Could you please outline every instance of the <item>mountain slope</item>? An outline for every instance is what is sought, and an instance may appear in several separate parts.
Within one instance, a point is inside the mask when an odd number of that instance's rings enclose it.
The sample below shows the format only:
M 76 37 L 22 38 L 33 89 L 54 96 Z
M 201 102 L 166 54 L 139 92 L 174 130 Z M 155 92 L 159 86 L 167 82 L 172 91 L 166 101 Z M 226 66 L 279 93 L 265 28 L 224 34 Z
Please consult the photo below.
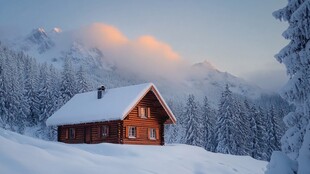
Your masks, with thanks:
M 237 156 L 212 153 L 197 147 L 185 145 L 152 146 L 134 145 L 100 144 L 91 145 L 83 144 L 76 145 L 45 141 L 25 136 L 5 130 L 0 129 L 0 141 L 1 145 L 0 152 L 0 168 L 2 173 L 12 174 L 19 173 L 30 174 L 42 173 L 46 174 L 63 173 L 122 173 L 158 173 L 162 174 L 167 173 L 191 173 L 233 174 L 237 173 L 242 174 L 263 174 L 266 168 L 267 162 L 256 160 L 246 156 Z
M 34 57 L 40 62 L 48 62 L 59 68 L 61 68 L 65 59 L 70 58 L 76 68 L 83 66 L 93 81 L 95 86 L 103 83 L 108 87 L 116 87 L 145 82 L 151 82 L 155 83 L 166 98 L 173 100 L 183 100 L 189 94 L 194 94 L 202 99 L 204 95 L 208 96 L 213 105 L 217 106 L 220 95 L 227 83 L 233 92 L 249 97 L 254 98 L 265 92 L 258 87 L 228 73 L 219 71 L 207 61 L 192 65 L 181 61 L 176 61 L 170 64 L 161 60 L 156 60 L 154 66 L 150 65 L 142 60 L 144 55 L 139 59 L 130 58 L 140 54 L 132 53 L 134 48 L 122 48 L 125 46 L 112 47 L 111 45 L 107 46 L 102 46 L 98 42 L 90 44 L 89 38 L 85 39 L 85 35 L 92 35 L 84 30 L 60 32 L 61 28 L 54 29 L 50 32 L 46 32 L 42 27 L 34 30 L 24 38 L 16 40 L 12 39 L 11 47 L 17 50 L 21 50 Z M 168 70 L 161 69 L 168 64 L 173 67 Z M 152 58 L 145 58 L 153 62 Z M 119 52 L 126 52 L 121 54 L 115 54 Z M 143 62 L 138 64 L 140 60 Z M 102 42 L 108 42 L 103 40 Z

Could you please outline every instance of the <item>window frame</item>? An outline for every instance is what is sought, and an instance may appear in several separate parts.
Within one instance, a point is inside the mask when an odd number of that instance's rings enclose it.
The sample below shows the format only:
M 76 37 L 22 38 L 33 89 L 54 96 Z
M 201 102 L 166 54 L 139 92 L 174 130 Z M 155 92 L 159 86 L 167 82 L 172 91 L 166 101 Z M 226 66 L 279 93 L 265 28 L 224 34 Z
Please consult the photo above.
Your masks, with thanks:
M 75 139 L 76 137 L 76 132 L 75 128 L 71 128 L 73 127 L 69 128 L 68 133 L 69 134 L 68 138 L 71 140 Z
M 137 138 L 137 127 L 135 126 L 129 126 L 128 129 L 128 138 L 134 138 L 132 139 Z
M 157 136 L 156 138 L 156 129 L 154 128 L 150 128 L 149 133 L 149 139 L 152 140 L 156 140 Z
M 142 118 L 147 118 L 147 107 L 142 107 L 138 108 L 140 109 L 139 113 L 141 114 L 139 115 L 141 119 Z M 141 111 L 144 110 L 144 112 Z M 143 116 L 143 114 L 144 114 L 144 115 Z
M 104 138 L 109 137 L 110 132 L 109 127 L 109 125 L 102 125 L 101 128 L 101 137 Z M 105 131 L 107 132 L 104 132 Z

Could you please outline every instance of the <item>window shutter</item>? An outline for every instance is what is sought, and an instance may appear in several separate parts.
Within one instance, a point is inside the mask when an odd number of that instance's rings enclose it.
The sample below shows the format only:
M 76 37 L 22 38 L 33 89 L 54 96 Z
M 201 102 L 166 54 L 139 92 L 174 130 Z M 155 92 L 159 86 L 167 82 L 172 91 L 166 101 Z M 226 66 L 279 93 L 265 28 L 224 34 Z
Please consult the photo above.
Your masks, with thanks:
M 149 131 L 152 129 L 148 128 L 147 127 L 147 131 L 148 139 L 150 139 L 151 132 Z
M 69 129 L 67 127 L 65 130 L 65 139 L 69 139 Z
M 76 137 L 76 128 L 73 128 L 74 136 L 74 140 Z
M 151 116 L 151 111 L 150 107 L 147 107 L 147 117 L 150 118 Z
M 141 106 L 138 106 L 138 117 L 141 117 Z
M 110 135 L 110 127 L 111 126 L 107 125 L 107 137 L 111 136 Z
M 126 126 L 125 135 L 126 138 L 130 137 L 129 136 L 129 126 Z
M 154 130 L 156 131 L 156 135 L 155 139 L 157 140 L 161 139 L 159 137 L 160 133 L 159 135 L 159 129 L 157 128 Z
M 97 129 L 98 133 L 98 138 L 101 138 L 102 136 L 101 127 L 99 125 Z
M 139 138 L 139 127 L 136 127 L 136 138 Z

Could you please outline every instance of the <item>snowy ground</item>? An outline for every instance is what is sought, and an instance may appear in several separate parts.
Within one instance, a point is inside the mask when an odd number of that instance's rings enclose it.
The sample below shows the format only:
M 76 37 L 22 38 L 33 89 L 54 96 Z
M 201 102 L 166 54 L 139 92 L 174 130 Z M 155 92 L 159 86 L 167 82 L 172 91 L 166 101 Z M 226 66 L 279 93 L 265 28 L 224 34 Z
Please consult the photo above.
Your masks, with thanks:
M 263 174 L 266 168 L 267 162 L 256 160 L 246 156 L 238 156 L 219 154 L 209 152 L 197 147 L 185 145 L 152 146 L 103 144 L 89 145 L 84 144 L 76 145 L 72 145 L 55 142 L 45 141 L 17 134 L 6 130 L 0 129 L 0 173 L 6 174 L 21 173 L 26 174 L 73 173 L 77 174 L 84 173 L 131 173 L 135 174 L 144 173 L 144 174 L 155 173 L 161 174 L 168 173 L 184 174 L 189 173 L 201 174 L 205 173 L 214 174 Z

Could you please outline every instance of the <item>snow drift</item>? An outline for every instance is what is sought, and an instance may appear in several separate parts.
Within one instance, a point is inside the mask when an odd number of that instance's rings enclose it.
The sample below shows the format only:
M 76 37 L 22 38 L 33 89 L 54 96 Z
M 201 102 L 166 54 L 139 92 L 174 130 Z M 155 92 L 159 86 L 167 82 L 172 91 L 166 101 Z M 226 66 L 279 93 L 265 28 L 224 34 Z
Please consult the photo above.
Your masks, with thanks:
M 267 162 L 256 160 L 246 156 L 239 156 L 211 153 L 201 148 L 187 145 L 146 146 L 138 145 L 99 144 L 92 145 L 82 144 L 74 145 L 40 140 L 25 136 L 5 130 L 0 129 L 0 169 L 1 173 L 10 174 L 28 173 L 31 174 L 42 173 L 47 174 L 72 173 L 76 174 L 87 173 L 133 173 L 137 174 L 142 173 L 177 173 L 181 174 L 190 173 L 210 173 L 214 174 L 221 173 L 230 174 L 234 173 L 245 174 L 263 174 L 266 168 Z

